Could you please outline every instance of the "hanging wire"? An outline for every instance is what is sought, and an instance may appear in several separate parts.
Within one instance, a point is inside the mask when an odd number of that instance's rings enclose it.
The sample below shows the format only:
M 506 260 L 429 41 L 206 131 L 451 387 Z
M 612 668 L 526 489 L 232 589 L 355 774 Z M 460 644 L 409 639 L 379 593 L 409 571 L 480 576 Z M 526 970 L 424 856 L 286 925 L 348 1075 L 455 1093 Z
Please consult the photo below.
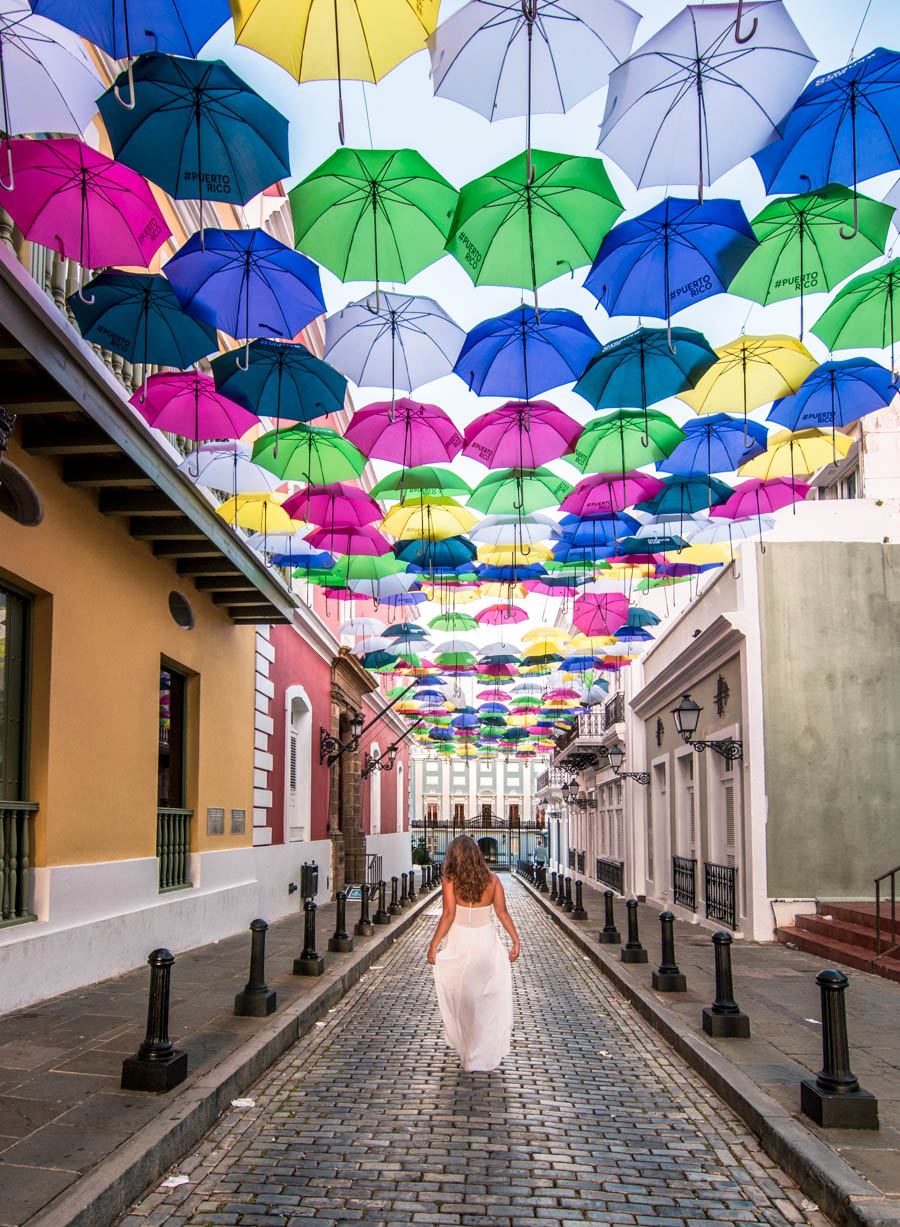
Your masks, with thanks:
M 866 8 L 852 44 L 849 55 L 848 64 L 854 60 L 856 51 L 856 46 L 869 13 L 872 4 L 872 0 L 868 0 Z

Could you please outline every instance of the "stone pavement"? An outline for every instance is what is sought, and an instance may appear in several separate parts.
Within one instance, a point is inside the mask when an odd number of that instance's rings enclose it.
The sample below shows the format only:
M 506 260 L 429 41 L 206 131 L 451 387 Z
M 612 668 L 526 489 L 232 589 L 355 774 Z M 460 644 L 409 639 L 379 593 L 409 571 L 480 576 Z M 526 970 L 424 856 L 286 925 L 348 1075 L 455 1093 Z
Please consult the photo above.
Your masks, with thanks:
M 135 1052 L 145 1033 L 149 974 L 147 967 L 0 1016 L 0 1226 L 15 1227 L 47 1214 L 58 1223 L 107 1223 L 205 1132 L 221 1110 L 334 1004 L 428 899 L 427 895 L 370 938 L 357 938 L 353 954 L 327 954 L 327 941 L 335 926 L 335 904 L 318 908 L 317 948 L 327 961 L 325 975 L 315 978 L 292 976 L 292 963 L 303 947 L 303 917 L 300 913 L 271 924 L 267 935 L 266 970 L 268 985 L 277 991 L 277 1011 L 268 1019 L 234 1017 L 234 995 L 245 987 L 249 968 L 249 932 L 178 955 L 172 970 L 170 1037 L 189 1054 L 189 1078 L 167 1096 L 120 1090 L 122 1058 Z M 359 903 L 353 900 L 347 907 L 349 931 L 358 917 Z
M 523 956 L 514 969 L 516 1016 L 513 1051 L 494 1074 L 466 1074 L 442 1041 L 431 972 L 423 956 L 436 918 L 421 917 L 352 991 L 246 1094 L 253 1106 L 227 1111 L 196 1151 L 177 1165 L 184 1184 L 158 1187 L 131 1209 L 118 1227 L 203 1227 L 214 1224 L 262 1227 L 335 1227 L 339 1224 L 460 1224 L 464 1227 L 573 1227 L 592 1222 L 650 1227 L 695 1227 L 711 1223 L 821 1226 L 828 1222 L 768 1158 L 738 1119 L 659 1038 L 600 973 L 545 916 L 538 901 L 514 878 L 507 891 L 523 940 Z

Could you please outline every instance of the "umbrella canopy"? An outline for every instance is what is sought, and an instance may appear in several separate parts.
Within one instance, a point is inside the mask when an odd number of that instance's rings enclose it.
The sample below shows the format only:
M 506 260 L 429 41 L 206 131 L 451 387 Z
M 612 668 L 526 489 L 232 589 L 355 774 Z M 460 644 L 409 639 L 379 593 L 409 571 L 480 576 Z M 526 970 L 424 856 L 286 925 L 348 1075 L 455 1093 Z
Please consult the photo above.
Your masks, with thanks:
M 639 510 L 644 510 L 654 515 L 665 513 L 676 514 L 680 517 L 724 502 L 732 493 L 732 486 L 707 474 L 695 476 L 676 474 L 665 479 L 665 488 L 651 500 L 639 505 Z
M 883 252 L 893 211 L 892 207 L 866 197 L 858 197 L 840 184 L 830 184 L 818 191 L 772 201 L 753 219 L 752 226 L 759 243 L 729 286 L 729 291 L 765 305 L 800 295 L 800 338 L 804 327 L 803 302 L 805 293 L 831 290 L 841 280 Z
M 331 366 L 315 356 L 302 344 L 256 338 L 243 354 L 238 350 L 229 351 L 214 359 L 211 365 L 217 389 L 238 403 L 261 416 L 274 417 L 278 429 L 282 418 L 291 421 L 309 421 L 343 409 L 347 380 Z
M 417 499 L 399 503 L 386 514 L 382 522 L 383 529 L 400 540 L 419 538 L 430 540 L 439 540 L 466 532 L 476 521 L 476 517 L 452 498 L 432 499 L 427 502 Z
M 211 230 L 192 236 L 166 264 L 164 270 L 185 312 L 237 338 L 252 338 L 264 332 L 277 337 L 291 338 L 324 311 L 319 271 L 311 261 L 293 251 L 261 229 Z
M 142 0 L 139 17 L 128 20 L 127 0 L 31 0 L 32 10 L 89 39 L 114 59 L 121 59 L 147 51 L 163 51 L 182 56 L 195 56 L 212 35 L 228 21 L 230 16 L 227 0 Z
M 511 603 L 490 605 L 479 611 L 475 616 L 477 623 L 484 625 L 504 625 L 520 623 L 528 620 L 528 613 L 519 606 Z
M 253 459 L 284 479 L 307 482 L 318 487 L 359 477 L 366 463 L 365 457 L 351 444 L 329 427 L 314 427 L 302 423 L 281 432 L 271 431 L 260 436 L 253 445 Z
M 561 511 L 578 515 L 602 515 L 622 510 L 640 501 L 651 498 L 663 488 L 662 482 L 657 478 L 636 470 L 622 475 L 615 473 L 597 473 L 580 480 L 561 504 Z
M 740 475 L 768 480 L 772 478 L 789 476 L 793 478 L 795 474 L 811 474 L 841 457 L 846 456 L 854 441 L 848 436 L 812 428 L 795 432 L 787 430 L 776 433 L 763 453 L 741 466 Z
M 380 480 L 372 489 L 372 496 L 387 501 L 404 499 L 410 494 L 416 492 L 424 497 L 460 494 L 471 494 L 471 489 L 465 481 L 451 470 L 435 466 L 424 465 L 395 471 Z
M 714 414 L 686 422 L 681 426 L 686 436 L 668 456 L 656 462 L 657 469 L 673 474 L 690 475 L 730 472 L 766 449 L 767 441 L 767 428 L 761 424 L 748 421 L 745 428 L 743 422 L 726 414 Z
M 212 378 L 197 371 L 184 372 L 163 372 L 152 375 L 129 400 L 151 426 L 196 440 L 238 438 L 253 426 L 258 425 L 258 418 L 217 392 Z
M 386 624 L 378 619 L 358 617 L 343 622 L 338 628 L 339 633 L 354 636 L 373 636 L 380 635 L 386 628 Z
M 404 398 L 393 402 L 374 403 L 356 411 L 343 434 L 367 456 L 393 462 L 406 467 L 414 467 L 436 461 L 450 461 L 459 453 L 464 438 L 444 410 L 433 404 L 425 404 Z
M 739 4 L 688 5 L 611 73 L 598 148 L 610 156 L 638 187 L 697 182 L 700 200 L 704 187 L 778 136 L 780 123 L 800 91 L 815 60 L 780 0 L 765 3 L 745 3 L 744 12 L 754 23 L 745 39 L 735 41 Z
M 146 182 L 139 175 L 76 139 L 14 139 L 7 142 L 13 188 L 3 193 L 3 205 L 26 237 L 63 254 L 88 269 L 117 264 L 148 267 L 158 249 L 172 235 Z
M 463 454 L 491 468 L 503 468 L 513 466 L 520 468 L 535 468 L 572 450 L 581 432 L 581 425 L 558 408 L 546 401 L 511 401 L 474 419 L 465 430 Z
M 683 432 L 670 417 L 657 410 L 620 409 L 588 423 L 581 435 L 572 456 L 573 463 L 583 472 L 591 471 L 606 474 L 615 472 L 618 463 L 620 474 L 668 455 L 685 436 Z
M 470 534 L 472 541 L 494 545 L 521 543 L 530 544 L 547 540 L 557 527 L 557 522 L 548 516 L 535 511 L 529 515 L 518 514 L 485 516 Z
M 597 349 L 599 342 L 582 318 L 568 309 L 543 309 L 539 319 L 530 308 L 523 305 L 501 316 L 485 320 L 467 334 L 453 370 L 477 395 L 496 395 L 529 399 L 555 387 L 571 382 L 577 378 Z
M 812 331 L 830 350 L 860 347 L 885 348 L 890 347 L 892 369 L 894 365 L 894 344 L 900 337 L 900 259 L 895 259 L 870 272 L 864 273 L 850 281 L 835 297 L 813 326 Z
M 449 373 L 453 368 L 465 336 L 464 331 L 430 298 L 387 292 L 382 292 L 353 303 L 325 320 L 325 356 L 357 385 L 405 389 L 409 391 Z
M 810 486 L 785 478 L 776 478 L 769 480 L 751 478 L 739 484 L 726 502 L 710 509 L 710 516 L 732 519 L 738 519 L 753 516 L 759 517 L 764 513 L 770 513 L 805 498 Z
M 284 507 L 293 518 L 307 521 L 316 525 L 347 528 L 358 527 L 376 522 L 382 518 L 383 512 L 377 503 L 362 489 L 339 482 L 326 485 L 307 485 L 284 501 Z
M 315 549 L 356 556 L 382 556 L 391 553 L 391 547 L 386 538 L 370 525 L 339 527 L 331 525 L 327 527 L 317 527 L 303 537 Z
M 159 274 L 140 274 L 111 270 L 99 274 L 85 286 L 82 294 L 73 293 L 66 299 L 85 340 L 111 350 L 133 363 L 185 368 L 219 348 L 215 329 L 184 314 L 169 281 Z
M 546 507 L 557 506 L 573 487 L 566 480 L 544 467 L 533 469 L 513 468 L 493 471 L 477 485 L 467 501 L 467 505 L 485 513 L 512 515 L 531 512 Z
M 462 265 L 474 283 L 532 289 L 536 296 L 538 287 L 565 272 L 591 262 L 605 234 L 623 209 L 601 160 L 533 150 L 529 164 L 524 152 L 461 188 L 446 248 Z
M 870 359 L 858 357 L 840 361 L 828 361 L 816 368 L 803 382 L 795 394 L 777 400 L 769 410 L 768 419 L 795 431 L 816 427 L 827 427 L 834 430 L 889 404 L 897 394 L 897 388 L 890 371 Z
M 588 593 L 577 597 L 573 605 L 572 622 L 580 630 L 589 635 L 600 634 L 609 634 L 626 620 L 629 609 L 629 601 L 620 593 L 608 593 L 602 594 Z
M 610 315 L 646 315 L 669 320 L 671 315 L 714 294 L 724 291 L 757 244 L 740 202 L 728 199 L 703 201 L 668 197 L 638 217 L 619 223 L 606 235 L 584 284 Z
M 408 565 L 408 569 L 414 569 L 425 572 L 452 569 L 469 564 L 476 555 L 476 547 L 466 536 L 450 536 L 437 541 L 415 538 L 398 542 L 395 551 L 397 558 Z
M 717 349 L 718 360 L 703 375 L 693 389 L 678 393 L 679 398 L 688 404 L 698 413 L 717 413 L 724 410 L 742 411 L 745 421 L 749 410 L 797 390 L 804 380 L 818 365 L 799 340 L 785 335 L 774 335 L 762 337 L 742 335 L 735 341 Z
M 266 535 L 270 530 L 276 533 L 291 532 L 295 526 L 293 522 L 277 501 L 271 495 L 259 493 L 241 494 L 221 504 L 216 510 L 221 517 L 237 526 L 247 528 Z
M 194 484 L 226 492 L 230 491 L 233 497 L 245 493 L 265 493 L 274 494 L 281 482 L 274 474 L 252 462 L 250 447 L 238 441 L 206 443 L 201 445 L 178 466 L 178 470 L 187 476 Z
M 140 56 L 126 71 L 131 80 L 132 107 L 125 107 L 117 100 L 126 83 L 126 72 L 97 101 L 117 160 L 146 176 L 175 199 L 200 199 L 200 226 L 203 230 L 203 198 L 242 205 L 268 186 L 290 173 L 287 120 L 222 61 L 206 61 L 177 57 L 154 51 Z
M 342 280 L 405 281 L 442 256 L 457 197 L 456 191 L 416 150 L 339 149 L 289 192 L 296 247 L 330 269 Z

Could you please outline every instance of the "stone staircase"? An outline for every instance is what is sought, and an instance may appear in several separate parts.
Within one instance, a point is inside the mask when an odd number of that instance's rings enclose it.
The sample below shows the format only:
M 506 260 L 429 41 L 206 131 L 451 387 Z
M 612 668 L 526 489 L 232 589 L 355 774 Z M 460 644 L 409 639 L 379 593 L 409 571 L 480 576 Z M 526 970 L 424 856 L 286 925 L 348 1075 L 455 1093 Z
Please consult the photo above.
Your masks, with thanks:
M 818 902 L 816 915 L 797 915 L 794 925 L 776 929 L 777 940 L 838 964 L 870 972 L 900 983 L 900 946 L 890 950 L 890 910 L 883 900 L 881 910 L 881 956 L 876 954 L 875 903 L 871 902 Z

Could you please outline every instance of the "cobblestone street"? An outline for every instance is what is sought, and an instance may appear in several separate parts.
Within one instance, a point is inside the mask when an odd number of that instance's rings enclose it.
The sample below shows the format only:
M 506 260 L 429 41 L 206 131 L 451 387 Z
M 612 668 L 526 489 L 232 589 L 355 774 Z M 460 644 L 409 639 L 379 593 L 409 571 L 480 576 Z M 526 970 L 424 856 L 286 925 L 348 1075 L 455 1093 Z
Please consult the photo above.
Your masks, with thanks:
M 675 1227 L 711 1222 L 822 1226 L 828 1222 L 766 1156 L 732 1112 L 675 1056 L 543 914 L 513 878 L 507 885 L 510 907 L 522 935 L 523 955 L 514 970 L 516 1021 L 512 1053 L 493 1074 L 465 1074 L 443 1042 L 430 969 L 424 958 L 435 915 L 424 916 L 331 1012 L 247 1093 L 256 1106 L 230 1110 L 178 1170 L 189 1182 L 151 1192 L 120 1221 L 121 1227 L 253 1223 L 282 1227 L 410 1223 L 511 1227 L 543 1221 L 562 1225 L 589 1222 Z

